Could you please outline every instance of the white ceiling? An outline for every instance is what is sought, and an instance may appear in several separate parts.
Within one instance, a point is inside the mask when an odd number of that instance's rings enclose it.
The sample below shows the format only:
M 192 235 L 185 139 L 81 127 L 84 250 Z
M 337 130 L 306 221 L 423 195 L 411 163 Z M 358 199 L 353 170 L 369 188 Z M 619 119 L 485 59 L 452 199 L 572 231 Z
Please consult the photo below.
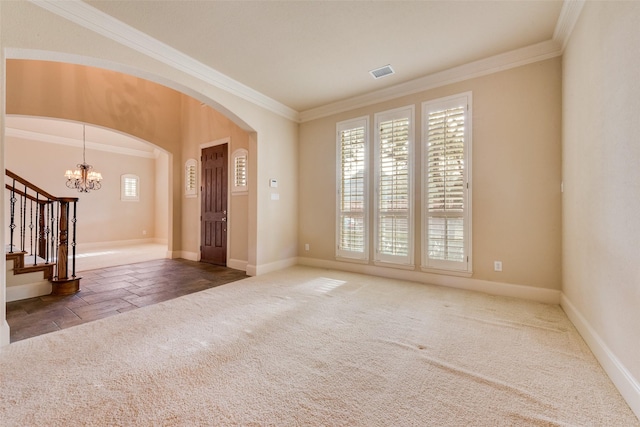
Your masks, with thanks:
M 130 46 L 153 46 L 148 52 L 175 58 L 212 75 L 211 81 L 295 120 L 307 120 L 375 100 L 396 97 L 412 90 L 471 75 L 559 55 L 571 29 L 571 11 L 580 11 L 579 0 L 525 0 L 321 1 L 278 1 L 90 0 L 79 2 L 63 2 L 43 0 L 36 4 Z M 49 134 L 51 142 L 80 144 L 82 135 L 79 124 L 35 118 L 7 117 L 7 134 L 12 132 L 18 136 L 31 131 L 34 138 Z M 87 127 L 87 147 L 101 149 L 109 145 L 134 150 L 139 156 L 153 151 L 144 142 L 102 129 Z M 368 71 L 389 64 L 396 73 L 375 81 Z M 482 68 L 472 66 L 483 62 Z
M 192 1 L 152 0 L 148 1 L 86 0 L 89 5 L 173 48 L 209 67 L 299 112 L 407 82 L 451 68 L 525 47 L 552 40 L 562 10 L 563 0 L 435 1 Z M 370 75 L 369 70 L 390 64 L 397 73 L 375 81 Z

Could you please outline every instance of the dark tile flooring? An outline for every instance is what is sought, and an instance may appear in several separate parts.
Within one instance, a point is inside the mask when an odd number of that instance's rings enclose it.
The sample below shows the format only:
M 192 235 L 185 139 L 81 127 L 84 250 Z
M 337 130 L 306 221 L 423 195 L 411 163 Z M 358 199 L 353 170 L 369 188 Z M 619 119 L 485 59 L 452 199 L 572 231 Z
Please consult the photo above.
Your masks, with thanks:
M 44 296 L 7 303 L 7 321 L 11 330 L 10 340 L 13 342 L 59 330 L 160 302 L 246 278 L 246 272 L 223 267 L 180 259 L 163 259 L 78 273 L 82 277 L 80 292 L 70 296 Z

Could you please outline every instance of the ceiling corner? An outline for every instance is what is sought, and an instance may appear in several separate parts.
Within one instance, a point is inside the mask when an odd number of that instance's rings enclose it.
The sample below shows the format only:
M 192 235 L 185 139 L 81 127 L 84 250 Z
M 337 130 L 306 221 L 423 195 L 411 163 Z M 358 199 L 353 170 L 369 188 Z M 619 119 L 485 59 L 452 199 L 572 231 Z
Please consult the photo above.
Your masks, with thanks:
M 585 0 L 564 0 L 563 4 L 556 26 L 553 36 L 553 40 L 557 41 L 561 46 L 562 52 L 564 50 L 585 3 Z

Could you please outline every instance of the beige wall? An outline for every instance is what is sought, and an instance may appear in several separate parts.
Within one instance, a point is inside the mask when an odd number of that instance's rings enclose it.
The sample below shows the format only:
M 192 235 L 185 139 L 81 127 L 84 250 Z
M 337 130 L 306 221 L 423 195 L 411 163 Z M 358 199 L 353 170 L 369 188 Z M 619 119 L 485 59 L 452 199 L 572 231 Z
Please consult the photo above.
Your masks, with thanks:
M 234 151 L 241 148 L 249 150 L 249 133 L 243 130 L 229 119 L 215 110 L 190 97 L 182 96 L 182 165 L 189 159 L 196 159 L 198 163 L 198 175 L 202 171 L 200 161 L 202 146 L 223 140 L 229 140 L 228 153 L 229 159 Z M 229 190 L 228 205 L 228 258 L 246 263 L 248 259 L 248 194 L 240 196 L 234 195 Z M 195 253 L 199 253 L 200 235 L 200 221 L 201 197 L 187 198 L 183 196 L 183 250 Z M 252 153 L 249 153 L 249 161 L 252 161 Z
M 155 161 L 155 205 L 154 209 L 155 215 L 155 223 L 154 238 L 160 243 L 167 243 L 169 231 L 169 202 L 170 196 L 169 155 L 161 150 Z
M 128 75 L 104 69 L 59 62 L 10 59 L 6 61 L 7 73 L 6 114 L 28 115 L 66 119 L 95 124 L 132 135 L 158 146 L 167 151 L 171 165 L 170 176 L 180 179 L 179 162 L 172 162 L 175 153 L 180 159 L 180 110 L 181 94 L 166 87 Z M 169 215 L 171 231 L 167 236 L 170 250 L 178 251 L 182 242 L 180 223 L 181 219 L 179 198 L 175 193 L 169 203 Z M 179 187 L 179 183 L 172 182 L 172 188 Z
M 250 181 L 256 190 L 248 195 L 248 262 L 253 274 L 295 263 L 297 252 L 297 124 L 286 117 L 266 109 L 255 103 L 205 80 L 145 54 L 124 46 L 93 31 L 49 12 L 30 2 L 2 2 L 2 12 L 0 16 L 0 52 L 10 59 L 36 59 L 87 65 L 120 72 L 166 86 L 206 103 L 230 118 L 243 129 L 249 132 L 250 168 Z M 182 242 L 182 152 L 171 145 L 179 142 L 180 135 L 173 131 L 163 132 L 147 127 L 154 137 L 140 134 L 141 130 L 127 132 L 159 145 L 167 150 L 170 164 L 169 177 L 171 184 L 171 196 L 169 200 L 169 219 L 171 226 L 168 245 L 178 251 Z M 271 203 L 267 184 L 269 177 L 280 176 L 286 182 L 279 203 Z M 115 106 L 111 122 L 123 123 L 123 110 L 112 103 L 107 105 Z M 4 307 L 4 279 L 0 278 L 0 306 Z M 4 321 L 0 337 L 4 343 L 8 342 L 7 325 Z M 161 114 L 153 124 L 161 128 L 166 125 Z M 89 95 L 91 91 L 76 93 L 78 102 Z M 141 95 L 147 95 L 146 88 L 126 86 L 133 91 L 142 90 Z M 0 152 L 4 153 L 4 135 L 0 132 Z M 79 111 L 89 123 L 95 118 Z M 7 111 L 3 102 L 0 108 L 0 117 Z M 113 124 L 97 123 L 113 129 Z M 0 71 L 4 77 L 4 61 Z M 115 86 L 123 87 L 117 82 L 110 82 Z M 120 101 L 130 101 L 128 96 Z M 76 120 L 84 120 L 80 117 L 72 118 Z
M 640 41 L 638 30 L 640 19 L 640 2 L 587 2 L 566 49 L 563 62 L 563 174 L 565 190 L 563 196 L 563 291 L 567 300 L 563 307 L 569 312 L 573 309 L 581 315 L 582 332 L 601 348 L 607 348 L 611 357 L 628 372 L 625 382 L 635 382 L 634 402 L 636 414 L 640 415 L 640 253 L 639 249 L 640 235 L 640 142 L 640 80 L 637 73 L 640 68 Z
M 420 141 L 421 129 L 420 111 L 422 102 L 468 91 L 473 93 L 473 203 L 473 279 L 478 279 L 559 290 L 561 286 L 561 199 L 560 195 L 561 171 L 561 60 L 556 58 L 412 95 L 302 124 L 300 128 L 300 223 L 298 245 L 301 256 L 325 260 L 335 260 L 336 156 L 336 122 L 368 115 L 372 124 L 374 113 L 409 105 L 416 106 L 416 141 Z M 416 261 L 418 271 L 420 256 L 420 206 L 415 208 Z M 420 187 L 419 160 L 415 161 L 415 197 L 419 201 Z M 503 261 L 503 272 L 493 272 L 493 260 Z M 310 252 L 304 251 L 304 243 L 310 243 Z M 416 159 L 420 158 L 419 146 L 416 146 Z
M 10 330 L 6 318 L 6 273 L 0 276 L 0 346 L 8 344 L 10 339 Z M 5 60 L 4 49 L 1 49 L 2 45 L 2 41 L 3 25 L 2 21 L 3 11 L 3 2 L 0 2 L 0 93 L 6 93 L 5 78 Z M 0 166 L 1 170 L 5 170 L 4 141 L 5 113 L 5 103 L 4 98 L 0 100 L 0 129 L 3 129 L 0 133 Z M 3 255 L 0 259 L 0 271 L 6 272 L 6 259 Z M 0 196 L 0 211 L 5 217 L 5 198 Z M 5 227 L 0 227 L 0 241 L 5 242 Z M 4 225 L 4 218 L 0 223 Z
M 12 137 L 5 139 L 5 165 L 9 169 L 53 195 L 59 197 L 75 197 L 79 199 L 77 206 L 77 244 L 155 238 L 155 159 L 145 158 L 88 149 L 86 153 L 87 162 L 103 175 L 102 189 L 86 193 L 79 193 L 75 190 L 67 188 L 63 174 L 65 170 L 74 168 L 82 159 L 82 152 L 79 148 Z M 140 200 L 136 202 L 120 201 L 120 176 L 129 173 L 138 175 L 140 179 Z
M 180 139 L 180 110 L 181 94 L 169 88 L 128 75 L 103 69 L 59 62 L 19 60 L 7 60 L 7 77 L 6 108 L 8 114 L 28 115 L 66 119 L 90 123 L 123 132 L 154 144 L 170 152 L 178 151 Z
M 177 256 L 195 258 L 199 255 L 200 237 L 200 197 L 184 198 L 184 164 L 188 158 L 200 159 L 201 146 L 222 139 L 230 140 L 229 155 L 239 148 L 249 149 L 249 134 L 222 114 L 194 99 L 167 88 L 135 77 L 97 68 L 45 61 L 9 60 L 7 107 L 8 113 L 64 118 L 90 118 L 91 122 L 106 126 L 143 138 L 161 147 L 173 151 L 180 173 L 174 175 L 178 189 L 174 200 L 180 208 L 181 236 L 173 248 Z M 158 189 L 155 185 L 155 170 L 149 179 L 140 181 L 142 186 L 153 180 L 150 196 L 146 199 L 144 212 L 151 213 L 146 221 L 136 219 L 126 222 L 122 228 L 96 226 L 111 217 L 116 223 L 120 216 L 134 215 L 133 204 L 124 204 L 122 209 L 115 212 L 95 206 L 91 212 L 83 213 L 84 220 L 91 222 L 83 232 L 83 243 L 143 238 L 142 229 L 148 232 L 143 236 L 168 240 L 169 172 L 164 163 L 158 169 Z M 248 261 L 248 195 L 229 197 L 229 257 L 244 262 Z M 89 194 L 82 197 L 103 201 L 118 196 L 119 186 L 116 178 L 125 173 L 134 173 L 130 160 L 116 161 L 107 154 L 94 156 L 104 161 L 92 164 L 106 176 L 101 198 Z M 22 152 L 16 151 L 21 144 L 6 144 L 15 148 L 10 167 L 19 164 L 25 178 L 33 175 L 25 147 Z M 69 159 L 74 150 L 59 146 L 54 154 L 61 159 Z M 47 156 L 41 156 L 39 161 L 44 170 L 55 169 L 50 163 Z M 163 152 L 157 162 L 168 162 L 168 155 Z M 64 195 L 71 191 L 61 186 L 59 194 Z M 42 182 L 43 177 L 35 176 L 33 182 Z M 112 110 L 121 110 L 129 113 L 114 114 Z M 25 157 L 23 163 L 16 163 L 20 157 Z M 106 165 L 112 165 L 112 170 L 107 170 Z

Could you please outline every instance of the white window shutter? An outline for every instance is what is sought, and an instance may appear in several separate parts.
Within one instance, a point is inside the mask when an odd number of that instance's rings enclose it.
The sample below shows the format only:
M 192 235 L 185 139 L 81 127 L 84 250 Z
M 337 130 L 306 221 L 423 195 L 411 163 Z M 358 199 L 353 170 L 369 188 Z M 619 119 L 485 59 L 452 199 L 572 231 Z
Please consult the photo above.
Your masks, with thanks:
M 337 128 L 337 184 L 337 249 L 336 256 L 338 257 L 362 260 L 368 259 L 368 212 L 367 182 L 368 176 L 367 167 L 368 127 L 368 118 L 362 118 L 349 121 L 338 123 Z
M 376 114 L 376 147 L 375 151 L 376 159 L 376 230 L 375 234 L 376 242 L 376 261 L 407 265 L 413 264 L 412 189 L 412 157 L 413 123 L 414 110 L 412 106 L 383 113 Z
M 248 151 L 245 149 L 236 149 L 232 155 L 232 179 L 231 184 L 232 194 L 246 194 L 248 190 Z
M 121 201 L 139 201 L 140 192 L 139 187 L 139 176 L 132 174 L 122 174 L 121 177 Z
M 471 214 L 469 181 L 470 161 L 470 125 L 470 93 L 464 95 L 423 103 L 424 124 L 423 153 L 424 164 L 423 231 L 423 267 L 449 270 L 470 271 Z

